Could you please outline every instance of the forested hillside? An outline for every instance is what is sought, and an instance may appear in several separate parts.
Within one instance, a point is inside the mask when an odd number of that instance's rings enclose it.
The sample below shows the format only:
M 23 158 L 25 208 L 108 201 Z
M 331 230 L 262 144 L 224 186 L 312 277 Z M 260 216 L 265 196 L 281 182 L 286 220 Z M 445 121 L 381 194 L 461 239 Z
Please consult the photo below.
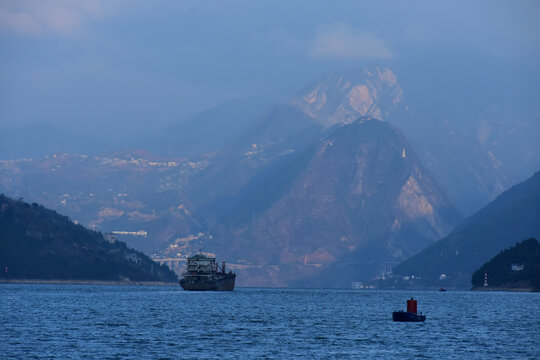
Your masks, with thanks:
M 540 244 L 535 238 L 530 238 L 519 243 L 515 246 L 504 250 L 477 270 L 473 275 L 471 280 L 474 288 L 479 289 L 484 289 L 485 276 L 487 273 L 487 289 L 516 289 L 540 291 Z
M 106 240 L 101 233 L 90 230 L 71 221 L 66 217 L 35 203 L 30 204 L 0 195 L 0 262 L 2 266 L 1 279 L 91 280 L 110 281 L 152 281 L 173 282 L 177 280 L 176 275 L 165 266 L 157 264 L 141 252 L 128 248 L 125 243 L 118 241 L 111 242 Z

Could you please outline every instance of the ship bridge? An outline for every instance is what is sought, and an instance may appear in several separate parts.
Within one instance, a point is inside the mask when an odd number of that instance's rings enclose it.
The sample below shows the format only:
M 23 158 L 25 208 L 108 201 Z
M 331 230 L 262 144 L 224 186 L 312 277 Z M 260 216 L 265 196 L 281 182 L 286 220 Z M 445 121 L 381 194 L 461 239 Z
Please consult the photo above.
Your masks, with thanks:
M 211 258 L 201 254 L 198 254 L 188 258 L 188 262 L 187 271 L 189 273 L 211 273 L 217 271 L 217 266 L 215 260 L 215 258 Z

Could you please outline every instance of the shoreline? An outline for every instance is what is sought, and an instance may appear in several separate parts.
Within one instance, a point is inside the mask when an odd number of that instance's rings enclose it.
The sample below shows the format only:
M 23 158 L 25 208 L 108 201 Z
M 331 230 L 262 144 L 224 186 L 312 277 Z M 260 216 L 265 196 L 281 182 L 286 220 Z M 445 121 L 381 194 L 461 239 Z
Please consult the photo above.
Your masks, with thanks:
M 540 292 L 540 290 L 530 287 L 519 287 L 515 288 L 501 287 L 474 287 L 470 289 L 473 291 L 496 291 L 517 292 Z
M 87 285 L 125 285 L 148 286 L 176 286 L 179 284 L 176 282 L 170 282 L 148 281 L 122 281 L 90 280 L 76 280 L 46 279 L 0 279 L 0 284 L 54 284 Z

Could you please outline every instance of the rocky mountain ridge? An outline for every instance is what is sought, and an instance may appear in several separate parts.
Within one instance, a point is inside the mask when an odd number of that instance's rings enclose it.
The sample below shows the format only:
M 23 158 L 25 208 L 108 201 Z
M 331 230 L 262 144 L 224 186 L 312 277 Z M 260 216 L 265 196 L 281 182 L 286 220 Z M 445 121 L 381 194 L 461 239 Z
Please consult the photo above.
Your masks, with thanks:
M 360 70 L 334 74 L 320 80 L 304 90 L 301 94 L 289 100 L 290 104 L 312 117 L 321 125 L 326 128 L 339 124 L 346 124 L 356 121 L 359 117 L 370 116 L 380 120 L 388 120 L 394 112 L 405 109 L 403 92 L 395 74 L 390 69 L 383 67 L 375 67 L 373 68 L 364 68 Z
M 229 239 L 237 241 L 241 249 L 253 249 L 247 239 L 268 241 L 266 234 L 277 224 L 288 239 L 284 252 L 292 255 L 282 256 L 273 250 L 258 256 L 231 257 L 239 268 L 249 269 L 252 284 L 270 277 L 269 285 L 323 284 L 320 268 L 328 269 L 323 274 L 344 273 L 333 268 L 338 263 L 358 263 L 359 255 L 366 264 L 362 271 L 347 269 L 357 279 L 379 271 L 383 262 L 390 266 L 446 233 L 459 216 L 450 203 L 456 203 L 466 213 L 486 202 L 512 183 L 507 160 L 501 160 L 508 146 L 496 147 L 516 134 L 535 131 L 530 121 L 523 122 L 518 129 L 504 112 L 489 113 L 498 121 L 490 123 L 488 118 L 466 126 L 463 121 L 450 121 L 452 114 L 443 114 L 440 119 L 427 117 L 408 106 L 405 89 L 394 72 L 386 67 L 369 67 L 361 70 L 336 74 L 320 80 L 287 101 L 274 106 L 253 119 L 254 109 L 236 109 L 234 102 L 224 107 L 226 118 L 243 117 L 238 125 L 226 133 L 227 140 L 215 145 L 211 125 L 226 126 L 218 111 L 210 111 L 171 130 L 160 151 L 170 154 L 159 157 L 146 152 L 131 151 L 92 157 L 58 154 L 45 158 L 0 161 L 0 190 L 17 197 L 21 196 L 63 211 L 87 226 L 106 231 L 116 230 L 124 234 L 142 232 L 148 236 L 125 236 L 131 245 L 180 266 L 187 255 L 202 248 L 228 249 Z M 298 217 L 317 226 L 325 224 L 326 230 L 319 232 L 331 238 L 360 239 L 359 233 L 368 232 L 370 239 L 381 239 L 365 246 L 363 254 L 342 250 L 342 243 L 312 248 L 304 243 L 293 251 L 297 240 L 313 237 L 309 226 L 296 223 Z M 376 173 L 390 163 L 397 164 L 395 169 L 384 170 L 399 180 L 385 188 L 384 207 L 372 202 L 368 211 L 358 206 L 357 199 L 363 196 L 373 199 L 374 194 L 364 192 L 370 187 L 350 173 L 354 167 L 359 175 Z M 395 139 L 392 146 L 386 139 L 366 139 L 359 133 L 363 148 L 354 140 L 346 140 L 348 151 L 341 147 L 341 157 L 327 157 L 338 147 L 329 135 L 358 128 L 366 129 L 376 123 L 375 129 L 391 124 L 386 137 Z M 527 167 L 535 162 L 535 148 L 527 141 L 511 153 L 520 160 L 527 151 Z M 310 213 L 314 203 L 319 207 L 324 198 L 329 208 L 319 213 L 319 218 Z M 170 157 L 171 151 L 198 151 L 187 158 Z M 266 267 L 278 266 L 281 270 L 272 273 L 257 267 L 257 260 Z M 379 145 L 385 156 L 367 161 Z M 306 179 L 310 194 L 298 185 L 300 179 Z M 368 220 L 375 221 L 377 230 L 372 233 Z M 397 144 L 401 147 L 400 153 L 388 150 Z M 338 224 L 334 234 L 330 226 L 334 222 Z M 403 243 L 395 246 L 395 238 L 403 239 Z M 310 284 L 309 274 L 318 274 Z M 169 144 L 177 138 L 182 144 Z M 291 218 L 278 216 L 280 211 Z M 323 216 L 336 221 L 328 223 Z M 360 248 L 359 243 L 347 245 Z M 322 158 L 314 156 L 320 150 Z M 298 272 L 297 265 L 306 269 Z M 195 150 L 189 144 L 196 142 Z
M 308 282 L 313 286 L 346 287 L 354 280 L 369 278 L 382 270 L 385 262 L 396 262 L 409 256 L 451 230 L 460 217 L 438 186 L 425 171 L 410 146 L 399 132 L 390 125 L 370 117 L 364 117 L 353 123 L 332 128 L 324 138 L 255 185 L 246 187 L 241 197 L 246 200 L 227 210 L 228 216 L 210 229 L 215 238 L 208 244 L 240 266 L 239 281 L 245 285 L 292 286 Z M 337 270 L 344 262 L 349 265 Z
M 472 214 L 513 184 L 517 183 L 540 166 L 540 146 L 532 134 L 540 133 L 540 124 L 537 113 L 524 112 L 498 100 L 486 107 L 477 106 L 471 98 L 471 104 L 452 104 L 452 93 L 445 93 L 444 84 L 440 84 L 440 93 L 445 95 L 449 103 L 441 106 L 439 111 L 428 106 L 430 94 L 424 94 L 422 105 L 417 103 L 410 104 L 406 92 L 398 77 L 389 67 L 375 66 L 351 71 L 345 71 L 328 76 L 314 83 L 289 100 L 289 104 L 311 117 L 325 129 L 337 124 L 349 124 L 365 114 L 392 124 L 402 130 L 426 167 L 438 182 L 442 184 L 457 207 L 465 214 Z

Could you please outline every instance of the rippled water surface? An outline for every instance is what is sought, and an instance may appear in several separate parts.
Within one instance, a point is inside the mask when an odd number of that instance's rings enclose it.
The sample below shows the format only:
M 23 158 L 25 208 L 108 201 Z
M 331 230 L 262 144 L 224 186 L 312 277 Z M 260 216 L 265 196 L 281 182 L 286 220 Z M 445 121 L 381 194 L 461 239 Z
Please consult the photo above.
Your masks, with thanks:
M 363 358 L 386 359 L 406 358 L 457 359 L 540 359 L 540 293 L 476 292 L 426 292 L 264 289 L 238 289 L 233 292 L 187 292 L 175 287 L 93 285 L 25 285 L 3 284 L 0 288 L 0 358 L 89 358 L 93 359 L 188 358 L 282 358 Z M 418 309 L 428 315 L 425 323 L 395 323 L 390 320 L 392 311 L 405 308 L 406 299 L 411 296 L 419 298 Z

